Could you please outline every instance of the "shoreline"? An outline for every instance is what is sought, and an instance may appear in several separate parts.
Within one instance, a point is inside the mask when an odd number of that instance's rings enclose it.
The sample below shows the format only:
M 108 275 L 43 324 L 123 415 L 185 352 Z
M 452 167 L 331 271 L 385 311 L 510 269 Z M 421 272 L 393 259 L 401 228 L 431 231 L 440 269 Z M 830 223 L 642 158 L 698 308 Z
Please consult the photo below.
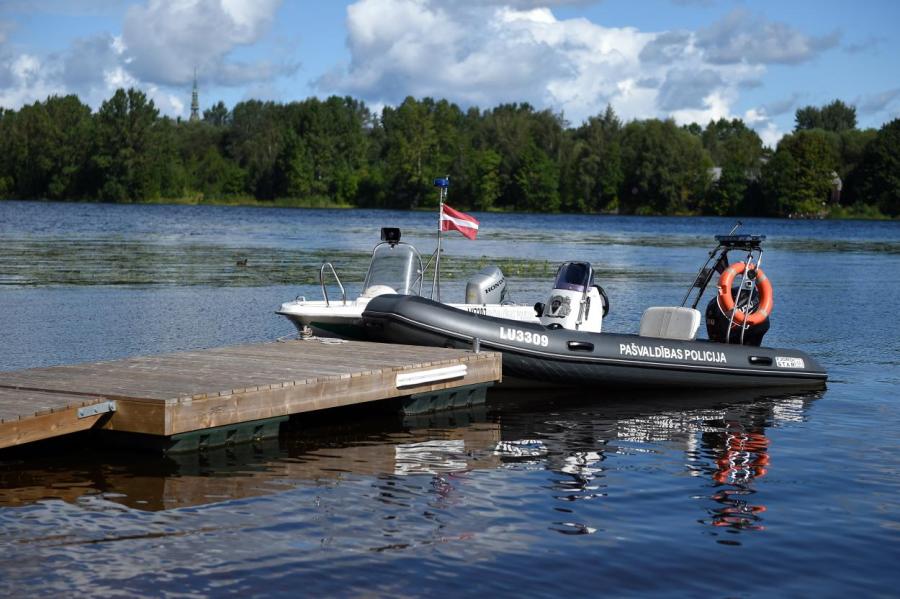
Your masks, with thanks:
M 15 201 L 49 203 L 128 205 L 158 205 L 205 206 L 304 209 L 323 209 L 346 210 L 358 209 L 373 210 L 397 210 L 411 212 L 427 212 L 436 210 L 436 207 L 394 208 L 360 206 L 337 202 L 322 197 L 302 198 L 280 198 L 273 200 L 261 200 L 250 197 L 241 197 L 221 199 L 214 199 L 190 196 L 179 198 L 167 198 L 110 202 L 93 199 L 60 200 L 40 199 L 0 198 L 0 202 L 10 202 Z M 713 218 L 759 218 L 784 220 L 900 221 L 900 217 L 893 218 L 868 205 L 864 205 L 860 208 L 837 206 L 836 214 L 772 216 L 739 214 L 731 215 L 707 215 L 700 213 L 644 213 L 624 214 L 616 212 L 572 212 L 558 211 L 536 212 L 500 209 L 494 208 L 486 210 L 466 209 L 466 211 L 482 213 L 542 215 L 577 215 L 685 218 L 690 217 Z

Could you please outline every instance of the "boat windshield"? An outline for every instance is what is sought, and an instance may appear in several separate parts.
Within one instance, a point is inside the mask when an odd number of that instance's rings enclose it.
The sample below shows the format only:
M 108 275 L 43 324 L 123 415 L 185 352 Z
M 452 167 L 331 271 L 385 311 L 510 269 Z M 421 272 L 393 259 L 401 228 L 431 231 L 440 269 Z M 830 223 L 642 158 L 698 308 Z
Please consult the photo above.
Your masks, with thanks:
M 591 284 L 592 273 L 591 264 L 584 262 L 567 262 L 562 265 L 558 271 L 554 287 L 556 289 L 564 289 L 579 292 L 584 292 Z
M 419 253 L 413 246 L 403 243 L 392 245 L 388 243 L 382 243 L 375 247 L 365 280 L 363 293 L 376 286 L 385 286 L 399 294 L 420 294 L 422 281 L 422 262 Z

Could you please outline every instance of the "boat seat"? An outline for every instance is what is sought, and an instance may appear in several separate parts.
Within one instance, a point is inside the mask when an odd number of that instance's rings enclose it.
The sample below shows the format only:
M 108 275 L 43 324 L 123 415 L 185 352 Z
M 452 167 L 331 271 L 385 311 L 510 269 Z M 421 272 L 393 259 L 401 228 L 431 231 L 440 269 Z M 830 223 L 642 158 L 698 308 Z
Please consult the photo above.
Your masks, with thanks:
M 695 340 L 701 319 L 701 313 L 696 309 L 681 307 L 650 307 L 643 313 L 640 324 L 640 336 L 690 341 Z
M 361 296 L 361 297 L 366 298 L 373 298 L 385 294 L 395 294 L 397 293 L 395 289 L 387 285 L 375 284 L 365 289 Z

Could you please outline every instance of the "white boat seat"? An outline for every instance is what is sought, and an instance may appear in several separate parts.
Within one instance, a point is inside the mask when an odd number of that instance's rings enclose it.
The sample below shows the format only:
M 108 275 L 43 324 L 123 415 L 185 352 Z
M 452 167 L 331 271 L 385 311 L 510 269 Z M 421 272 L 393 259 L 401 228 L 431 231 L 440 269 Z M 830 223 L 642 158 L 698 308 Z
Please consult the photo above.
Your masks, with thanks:
M 375 284 L 365 289 L 361 296 L 361 297 L 366 298 L 373 298 L 379 295 L 388 294 L 396 294 L 396 290 L 390 286 L 378 284 Z
M 681 307 L 650 307 L 643 313 L 640 324 L 640 336 L 679 340 L 691 341 L 696 338 L 701 318 L 700 312 L 696 309 Z

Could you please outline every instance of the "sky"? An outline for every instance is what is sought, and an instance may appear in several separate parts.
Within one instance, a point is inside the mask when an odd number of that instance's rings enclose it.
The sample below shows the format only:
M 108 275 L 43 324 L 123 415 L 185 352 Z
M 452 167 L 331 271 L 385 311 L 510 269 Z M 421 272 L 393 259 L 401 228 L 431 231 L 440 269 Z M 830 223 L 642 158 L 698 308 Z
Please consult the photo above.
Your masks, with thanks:
M 612 106 L 623 119 L 674 118 L 679 124 L 740 117 L 770 145 L 793 129 L 795 109 L 839 99 L 856 106 L 860 127 L 878 127 L 900 115 L 900 37 L 894 33 L 900 20 L 900 0 L 756 0 L 317 0 L 0 0 L 0 107 L 15 109 L 50 96 L 74 93 L 95 109 L 119 87 L 138 87 L 148 94 L 163 114 L 185 118 L 189 115 L 192 83 L 196 69 L 202 110 L 222 99 L 229 108 L 248 98 L 288 102 L 315 96 L 349 95 L 364 101 L 374 110 L 400 103 L 406 96 L 445 98 L 462 106 L 489 109 L 501 103 L 524 102 L 562 114 L 572 127 Z

